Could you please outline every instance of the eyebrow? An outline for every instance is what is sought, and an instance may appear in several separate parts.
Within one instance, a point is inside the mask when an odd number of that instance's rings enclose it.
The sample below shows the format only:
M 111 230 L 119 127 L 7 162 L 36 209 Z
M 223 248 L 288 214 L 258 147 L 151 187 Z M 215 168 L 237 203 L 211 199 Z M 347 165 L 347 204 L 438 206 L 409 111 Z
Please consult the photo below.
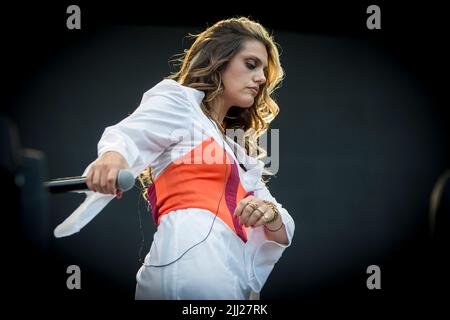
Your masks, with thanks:
M 257 63 L 262 65 L 265 67 L 262 69 L 267 70 L 267 65 L 264 66 L 264 65 L 261 60 L 261 58 L 260 60 L 257 56 L 250 54 L 247 59 L 253 59 L 257 61 Z

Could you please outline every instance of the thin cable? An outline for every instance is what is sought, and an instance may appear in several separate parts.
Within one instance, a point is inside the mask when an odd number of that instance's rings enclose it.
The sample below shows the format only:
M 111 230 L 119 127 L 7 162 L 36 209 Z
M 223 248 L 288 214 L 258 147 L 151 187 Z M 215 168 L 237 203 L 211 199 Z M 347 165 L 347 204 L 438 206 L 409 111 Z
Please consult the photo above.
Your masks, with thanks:
M 136 188 L 139 190 L 138 195 L 138 205 L 137 203 L 138 209 L 138 218 L 140 231 L 141 237 L 141 242 L 140 247 L 138 253 L 138 261 L 142 264 L 144 263 L 144 259 L 142 257 L 142 253 L 145 242 L 145 234 L 143 230 L 142 223 L 141 213 L 140 208 L 140 201 L 141 193 L 143 190 L 138 187 L 134 186 Z

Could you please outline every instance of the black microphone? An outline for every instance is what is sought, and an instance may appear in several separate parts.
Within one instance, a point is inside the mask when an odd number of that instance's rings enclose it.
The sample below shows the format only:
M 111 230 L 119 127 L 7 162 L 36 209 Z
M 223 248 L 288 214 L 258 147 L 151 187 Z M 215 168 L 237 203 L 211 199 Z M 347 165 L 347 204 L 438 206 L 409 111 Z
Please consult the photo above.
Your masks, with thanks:
M 89 190 L 86 183 L 86 177 L 80 176 L 76 176 L 72 177 L 67 177 L 55 179 L 45 182 L 44 185 L 48 190 L 49 192 L 53 193 L 74 192 L 85 191 Z M 118 190 L 123 192 L 129 190 L 133 187 L 135 183 L 135 179 L 132 173 L 128 170 L 119 170 L 116 182 L 116 186 Z

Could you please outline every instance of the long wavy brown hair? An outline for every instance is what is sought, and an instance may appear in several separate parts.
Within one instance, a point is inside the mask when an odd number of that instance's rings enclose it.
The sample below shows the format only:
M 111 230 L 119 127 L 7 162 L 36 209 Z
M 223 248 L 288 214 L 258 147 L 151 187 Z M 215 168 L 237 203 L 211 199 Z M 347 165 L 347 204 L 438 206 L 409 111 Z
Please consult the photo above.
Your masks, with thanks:
M 259 137 L 266 132 L 270 124 L 279 113 L 279 108 L 272 96 L 274 92 L 279 86 L 284 76 L 284 72 L 280 64 L 278 47 L 273 38 L 261 24 L 244 17 L 240 17 L 219 21 L 199 34 L 188 36 L 195 40 L 189 49 L 171 61 L 176 63 L 179 70 L 167 77 L 185 86 L 203 91 L 205 96 L 200 106 L 203 111 L 211 120 L 215 122 L 225 135 L 227 129 L 240 129 L 244 130 L 245 153 L 259 159 L 266 157 L 268 152 L 257 144 Z M 268 64 L 265 76 L 267 81 L 262 85 L 253 105 L 249 108 L 231 107 L 222 123 L 218 123 L 211 114 L 212 106 L 217 98 L 223 93 L 224 89 L 221 79 L 221 74 L 225 69 L 230 61 L 244 46 L 247 40 L 258 40 L 265 46 L 268 56 Z M 143 197 L 147 200 L 147 188 L 153 181 L 152 171 L 150 166 L 140 174 L 139 179 L 144 189 Z M 263 175 L 270 176 L 274 174 L 264 168 Z M 263 183 L 267 182 L 262 178 Z

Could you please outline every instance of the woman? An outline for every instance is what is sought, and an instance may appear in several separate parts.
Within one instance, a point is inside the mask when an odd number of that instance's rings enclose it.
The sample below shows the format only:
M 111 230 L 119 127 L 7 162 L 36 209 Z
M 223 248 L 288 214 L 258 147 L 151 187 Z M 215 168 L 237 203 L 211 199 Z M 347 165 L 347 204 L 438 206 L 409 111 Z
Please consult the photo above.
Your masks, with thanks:
M 290 245 L 294 231 L 294 223 L 290 215 L 271 195 L 262 179 L 265 164 L 251 155 L 252 148 L 260 150 L 255 141 L 267 128 L 278 112 L 278 106 L 270 96 L 284 77 L 277 48 L 266 30 L 259 24 L 244 17 L 220 21 L 195 37 L 195 42 L 183 56 L 180 70 L 145 93 L 141 103 L 134 113 L 117 124 L 106 128 L 98 145 L 98 159 L 87 168 L 87 184 L 90 190 L 120 197 L 115 186 L 118 170 L 129 169 L 146 185 L 145 197 L 152 209 L 154 221 L 158 226 L 150 251 L 137 275 L 136 299 L 248 299 L 260 292 L 270 273 L 286 247 Z M 245 145 L 241 146 L 224 134 L 230 129 L 239 129 L 245 133 Z

